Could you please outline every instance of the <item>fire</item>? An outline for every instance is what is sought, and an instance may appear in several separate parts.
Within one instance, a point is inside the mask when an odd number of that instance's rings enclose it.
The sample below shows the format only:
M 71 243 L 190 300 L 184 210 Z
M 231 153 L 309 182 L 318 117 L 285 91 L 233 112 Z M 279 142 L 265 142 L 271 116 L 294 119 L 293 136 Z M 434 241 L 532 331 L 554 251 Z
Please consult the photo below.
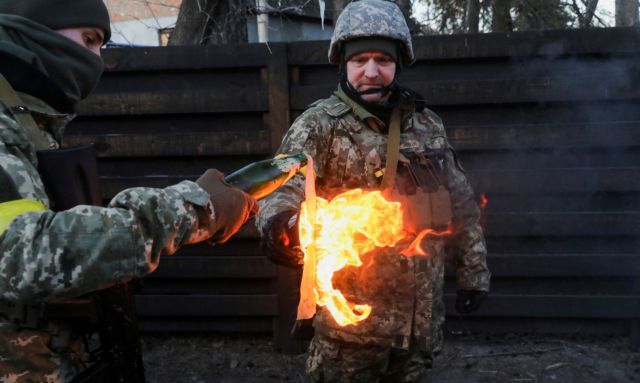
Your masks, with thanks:
M 486 193 L 481 193 L 480 200 L 480 207 L 483 211 L 485 209 L 488 203 L 488 200 L 485 194 Z
M 444 236 L 452 234 L 451 228 L 445 231 L 436 231 L 429 228 L 422 231 L 406 249 L 400 253 L 406 256 L 413 256 L 417 255 L 422 256 L 428 256 L 427 252 L 423 250 L 420 246 L 424 237 L 429 236 Z
M 305 252 L 305 269 L 308 265 L 306 255 L 310 252 L 314 253 L 316 262 L 315 301 L 319 306 L 326 306 L 338 324 L 343 326 L 355 323 L 368 317 L 371 311 L 371 306 L 364 304 L 355 304 L 348 302 L 341 292 L 333 288 L 332 277 L 335 272 L 347 266 L 359 267 L 362 263 L 359 256 L 379 247 L 393 246 L 404 237 L 402 212 L 400 203 L 387 201 L 380 191 L 365 192 L 361 189 L 353 189 L 337 196 L 330 201 L 316 197 L 315 219 L 309 219 L 307 204 L 303 204 L 300 215 L 300 243 Z

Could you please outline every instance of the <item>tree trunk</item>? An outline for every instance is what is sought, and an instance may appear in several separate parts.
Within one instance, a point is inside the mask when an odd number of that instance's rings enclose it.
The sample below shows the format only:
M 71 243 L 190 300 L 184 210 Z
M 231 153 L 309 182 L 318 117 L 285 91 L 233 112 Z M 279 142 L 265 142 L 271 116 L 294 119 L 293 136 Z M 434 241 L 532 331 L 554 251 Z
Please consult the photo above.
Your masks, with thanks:
M 567 28 L 568 18 L 566 12 L 560 3 L 560 0 L 539 0 L 535 1 L 525 0 L 519 0 L 517 7 L 516 29 L 520 31 L 530 30 L 563 29 Z
M 350 0 L 329 0 L 327 3 L 327 10 L 330 12 L 333 19 L 334 24 L 335 24 L 339 16 L 342 11 L 347 5 L 347 4 L 351 2 Z M 331 7 L 329 10 L 329 5 L 331 5 Z
M 492 32 L 509 32 L 513 30 L 513 23 L 510 12 L 512 5 L 512 0 L 492 0 Z
M 598 0 L 587 0 L 586 4 L 586 8 L 582 18 L 581 17 L 580 23 L 580 27 L 583 28 L 587 28 L 591 26 L 592 26 L 593 18 L 598 4 Z
M 615 0 L 615 26 L 630 26 L 637 25 L 639 21 L 639 13 L 638 9 L 639 7 L 638 0 Z
M 478 33 L 479 29 L 480 4 L 480 0 L 468 0 L 467 2 L 465 26 L 466 26 L 466 31 L 470 33 Z
M 209 19 L 203 40 L 204 45 L 215 44 L 242 43 L 248 41 L 247 24 L 247 18 L 248 0 L 226 0 L 219 1 L 219 5 L 213 15 L 213 18 Z
M 169 39 L 169 45 L 192 45 L 238 43 L 247 41 L 247 0 L 183 0 L 175 27 Z
M 409 0 L 394 0 L 393 2 L 397 4 L 402 11 L 404 15 L 406 20 L 409 21 L 411 17 L 412 14 L 411 9 L 411 1 Z
M 169 38 L 168 45 L 200 45 L 203 40 L 208 23 L 209 15 L 213 15 L 214 11 L 218 4 L 219 0 L 183 0 L 179 12 L 175 27 Z

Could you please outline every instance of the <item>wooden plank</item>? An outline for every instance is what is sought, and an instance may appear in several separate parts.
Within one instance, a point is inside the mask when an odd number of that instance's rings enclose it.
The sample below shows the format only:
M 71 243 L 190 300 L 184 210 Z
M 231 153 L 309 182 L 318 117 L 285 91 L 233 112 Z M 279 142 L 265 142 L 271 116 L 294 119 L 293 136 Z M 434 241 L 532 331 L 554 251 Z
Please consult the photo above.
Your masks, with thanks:
M 148 134 L 191 133 L 222 133 L 235 131 L 244 132 L 258 132 L 265 129 L 262 119 L 264 113 L 258 111 L 251 113 L 247 112 L 237 113 L 172 114 L 154 115 L 137 115 L 129 116 L 125 115 L 115 116 L 80 116 L 71 122 L 65 132 L 65 137 L 81 135 L 130 134 Z
M 141 92 L 115 93 L 96 93 L 76 106 L 77 113 L 86 116 L 108 116 L 125 115 L 201 113 L 226 112 L 243 112 L 264 111 L 268 109 L 267 99 L 269 92 L 260 88 L 253 89 L 237 88 L 239 89 L 211 90 L 160 90 Z
M 269 48 L 264 44 L 229 44 L 222 46 L 172 46 L 160 47 L 103 49 L 102 54 L 105 64 L 105 72 L 136 71 L 156 71 L 170 69 L 177 70 L 184 70 L 238 67 L 252 67 L 265 66 L 269 56 Z M 278 43 L 270 43 L 270 47 Z
M 484 195 L 488 198 L 488 202 L 485 208 L 485 213 L 532 212 L 547 212 L 551 211 L 574 212 L 584 212 L 603 211 L 612 212 L 635 211 L 640 204 L 640 193 L 635 192 L 625 193 L 616 193 L 603 192 L 594 194 L 584 193 L 564 193 L 525 195 L 519 194 L 487 193 Z
M 271 136 L 270 138 L 271 152 L 275 152 L 279 146 L 281 141 L 291 122 L 289 114 L 289 74 L 287 62 L 287 45 L 276 45 L 271 48 L 272 52 L 267 69 L 268 84 L 269 88 L 268 99 L 269 111 L 265 116 L 265 124 L 269 129 Z
M 569 148 L 595 148 L 622 147 L 626 149 L 640 146 L 640 121 L 633 121 L 629 122 L 588 123 L 568 124 L 529 124 L 515 125 L 465 126 L 451 125 L 447 126 L 447 134 L 450 141 L 456 150 L 493 150 L 504 149 L 513 150 L 552 149 L 559 150 Z
M 537 31 L 468 35 L 417 36 L 413 38 L 413 44 L 417 59 L 416 67 L 425 62 L 444 61 L 448 63 L 457 60 L 500 59 L 531 61 L 538 57 L 551 61 L 568 57 L 608 54 L 612 56 L 624 56 L 638 54 L 638 47 L 635 41 L 638 37 L 638 32 L 629 28 L 607 28 L 605 29 L 546 31 Z M 289 58 L 291 65 L 306 66 L 328 65 L 327 53 L 328 41 L 291 43 Z M 588 33 L 591 40 L 584 40 Z M 614 35 L 617 39 L 615 43 L 611 39 Z
M 175 279 L 171 278 L 155 279 L 152 273 L 149 277 L 145 278 L 142 289 L 136 294 L 141 295 L 194 295 L 263 295 L 272 293 L 270 286 L 271 279 L 245 279 L 239 278 L 225 279 L 215 278 L 209 279 L 187 278 Z
M 632 352 L 636 352 L 640 351 L 640 319 L 634 319 L 630 321 L 630 329 L 631 347 Z
M 591 29 L 553 31 L 536 31 L 501 33 L 458 35 L 420 36 L 413 38 L 413 44 L 416 56 L 419 61 L 432 60 L 470 59 L 531 56 L 538 56 L 555 58 L 567 55 L 594 54 L 637 54 L 639 49 L 637 42 L 640 38 L 640 33 L 633 28 L 595 28 Z M 291 65 L 326 65 L 328 61 L 327 56 L 328 42 L 323 41 L 308 43 L 290 43 L 289 61 Z
M 210 279 L 214 278 L 231 279 L 235 278 L 242 279 L 248 279 L 275 278 L 277 275 L 276 270 L 276 266 L 264 256 L 191 256 L 189 257 L 168 257 L 163 259 L 159 267 L 150 277 L 154 279 L 188 278 L 191 279 Z
M 273 295 L 135 295 L 137 312 L 142 316 L 153 317 L 209 317 L 232 316 L 238 317 L 255 316 L 275 316 L 277 312 L 277 297 Z
M 487 79 L 415 82 L 406 85 L 422 95 L 428 102 L 430 107 L 454 105 L 538 103 L 543 102 L 553 102 L 602 101 L 640 98 L 640 91 L 629 82 L 627 78 L 613 78 L 602 76 L 588 76 L 580 78 L 574 78 L 554 79 L 550 78 L 500 79 Z M 328 97 L 335 89 L 336 84 L 325 85 L 291 86 L 291 107 L 295 110 L 302 110 L 317 99 Z
M 203 242 L 181 247 L 171 258 L 167 257 L 162 257 L 163 261 L 167 259 L 172 259 L 175 257 L 187 258 L 188 257 L 236 257 L 245 257 L 261 255 L 261 250 L 259 242 L 252 239 L 243 240 L 233 237 L 229 241 L 223 244 L 213 245 Z
M 631 28 L 600 28 L 587 30 L 535 31 L 465 35 L 461 36 L 447 36 L 417 37 L 414 41 L 417 57 L 427 59 L 477 58 L 500 57 L 536 56 L 547 56 L 552 58 L 564 55 L 593 54 L 629 54 L 637 53 L 639 48 L 637 43 L 638 31 Z
M 466 172 L 473 188 L 477 194 L 486 193 L 489 197 L 492 193 L 503 194 L 519 194 L 526 198 L 535 198 L 537 193 L 596 193 L 600 192 L 623 193 L 640 192 L 640 168 L 604 169 L 587 169 L 555 169 L 531 171 L 519 170 L 494 170 Z M 147 175 L 120 177 L 109 176 L 101 177 L 104 198 L 110 198 L 118 192 L 127 188 L 139 186 L 158 187 L 165 187 L 179 182 L 185 179 L 195 180 L 201 173 L 178 175 Z
M 203 332 L 226 333 L 257 334 L 266 334 L 271 332 L 273 318 L 269 317 L 232 317 L 234 316 L 215 318 L 161 318 L 140 316 L 138 326 L 140 331 L 147 332 Z
M 640 235 L 640 213 L 632 212 L 620 212 L 616 213 L 600 212 L 552 212 L 550 213 L 504 213 L 486 214 L 486 232 L 492 235 L 509 236 L 614 236 L 624 235 L 635 236 Z
M 573 253 L 590 254 L 613 253 L 636 253 L 640 242 L 637 236 L 614 235 L 610 236 L 602 236 L 598 235 L 586 236 L 573 235 L 569 236 L 533 236 L 529 235 L 513 236 L 494 235 L 487 232 L 485 233 L 487 245 L 489 252 L 498 254 L 503 253 L 529 254 L 544 253 L 564 254 L 569 252 Z
M 532 198 L 538 193 L 567 193 L 626 192 L 640 192 L 640 168 L 600 168 L 591 167 L 587 168 L 561 169 L 543 169 L 529 170 L 525 169 L 511 170 L 476 170 L 466 173 L 476 193 L 517 193 L 526 194 Z
M 640 163 L 640 148 L 635 147 L 629 148 L 571 148 L 556 150 L 552 148 L 537 150 L 477 150 L 459 150 L 454 145 L 465 170 L 470 171 L 475 170 L 524 169 L 583 168 L 631 168 Z
M 493 318 L 475 317 L 471 318 L 454 313 L 448 316 L 443 326 L 445 337 L 453 338 L 457 336 L 473 333 L 486 335 L 491 334 L 512 334 L 516 337 L 521 333 L 534 334 L 573 334 L 578 336 L 591 335 L 629 335 L 628 329 L 630 320 L 620 319 L 567 318 L 509 318 L 503 317 Z
M 486 257 L 493 278 L 508 277 L 609 277 L 640 277 L 640 255 L 636 254 L 494 254 L 490 254 Z
M 636 99 L 640 96 L 640 92 L 631 85 L 626 74 L 620 74 L 621 79 L 614 76 L 580 76 L 557 79 L 548 77 L 516 79 L 487 79 L 462 81 L 458 80 L 448 81 L 420 82 L 412 84 L 412 89 L 423 95 L 432 105 L 489 104 L 498 104 L 579 101 L 601 101 L 625 99 Z
M 628 100 L 591 101 L 558 103 L 514 104 L 446 105 L 434 106 L 427 100 L 428 107 L 435 111 L 443 120 L 446 127 L 453 125 L 468 126 L 513 125 L 534 124 L 538 125 L 567 124 L 604 124 L 612 122 L 631 122 L 640 120 L 640 112 L 637 100 Z
M 640 318 L 640 296 L 559 296 L 553 295 L 537 296 L 515 295 L 504 295 L 490 294 L 477 312 L 469 315 L 471 317 L 506 317 L 551 318 L 592 318 L 609 319 L 616 318 L 627 319 Z M 455 315 L 455 294 L 445 294 L 444 300 L 447 310 L 447 315 Z
M 496 277 L 491 280 L 491 293 L 501 295 L 551 295 L 562 296 L 569 295 L 600 296 L 619 296 L 640 295 L 640 290 L 637 286 L 637 277 L 622 277 L 618 276 L 604 277 L 585 277 L 573 276 L 569 270 L 564 276 L 554 277 L 544 277 L 540 276 L 532 277 L 527 276 L 511 277 Z M 454 277 L 445 279 L 445 292 L 454 292 L 459 288 Z
M 269 143 L 269 133 L 265 131 L 253 132 L 231 131 L 223 132 L 181 133 L 159 134 L 117 134 L 95 135 L 73 135 L 65 138 L 65 146 L 71 146 L 91 142 L 96 143 L 99 157 L 154 157 L 177 156 L 209 156 L 232 155 L 267 155 L 272 153 Z

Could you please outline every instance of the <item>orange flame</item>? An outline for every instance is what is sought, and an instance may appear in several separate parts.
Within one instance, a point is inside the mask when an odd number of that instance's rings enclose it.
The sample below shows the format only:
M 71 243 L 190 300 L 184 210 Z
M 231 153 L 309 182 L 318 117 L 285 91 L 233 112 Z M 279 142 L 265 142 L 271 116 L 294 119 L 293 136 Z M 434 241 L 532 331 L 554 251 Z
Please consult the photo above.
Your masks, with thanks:
M 481 193 L 480 200 L 480 207 L 483 211 L 485 209 L 488 203 L 488 200 L 485 194 L 486 193 Z
M 429 228 L 427 228 L 421 232 L 407 248 L 400 253 L 406 256 L 426 256 L 429 254 L 420 246 L 422 241 L 427 235 L 434 236 L 444 236 L 452 234 L 450 227 L 448 230 L 439 232 Z
M 371 311 L 371 306 L 364 304 L 355 304 L 348 302 L 341 292 L 333 288 L 332 277 L 335 272 L 349 265 L 358 267 L 363 264 L 359 256 L 379 247 L 393 246 L 404 237 L 402 213 L 400 203 L 387 201 L 380 191 L 365 192 L 361 189 L 353 189 L 335 197 L 330 202 L 322 198 L 316 198 L 315 227 L 311 224 L 306 204 L 302 205 L 300 216 L 300 242 L 305 255 L 311 250 L 315 252 L 316 266 L 315 297 L 316 303 L 321 306 L 326 306 L 338 324 L 342 326 L 356 323 L 367 318 Z

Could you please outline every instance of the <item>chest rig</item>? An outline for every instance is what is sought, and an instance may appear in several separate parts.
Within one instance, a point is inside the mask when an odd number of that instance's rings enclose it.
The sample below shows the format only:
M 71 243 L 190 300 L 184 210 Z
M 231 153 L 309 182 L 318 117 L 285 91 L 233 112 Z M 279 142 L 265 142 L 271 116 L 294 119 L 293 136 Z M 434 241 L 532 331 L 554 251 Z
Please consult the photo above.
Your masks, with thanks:
M 425 229 L 430 228 L 437 231 L 446 230 L 450 224 L 452 216 L 450 195 L 448 188 L 447 168 L 451 159 L 445 142 L 444 132 L 439 139 L 438 128 L 434 130 L 432 125 L 439 125 L 425 114 L 410 113 L 410 120 L 405 122 L 408 128 L 401 134 L 401 110 L 397 107 L 392 113 L 387 136 L 374 132 L 370 125 L 354 116 L 349 106 L 340 101 L 324 106 L 324 111 L 336 121 L 331 143 L 331 172 L 329 184 L 331 188 L 348 189 L 357 187 L 382 190 L 386 198 L 402 204 L 405 229 L 411 234 L 418 234 Z M 368 124 L 370 129 L 362 127 Z
M 386 163 L 381 184 L 383 192 L 387 198 L 402 203 L 405 230 L 412 234 L 418 234 L 426 229 L 432 229 L 438 231 L 446 230 L 450 224 L 452 218 L 451 197 L 447 188 L 446 155 L 446 148 L 428 148 L 426 143 L 419 141 L 412 144 L 402 145 L 400 137 L 400 111 L 396 108 L 392 114 L 389 129 Z

